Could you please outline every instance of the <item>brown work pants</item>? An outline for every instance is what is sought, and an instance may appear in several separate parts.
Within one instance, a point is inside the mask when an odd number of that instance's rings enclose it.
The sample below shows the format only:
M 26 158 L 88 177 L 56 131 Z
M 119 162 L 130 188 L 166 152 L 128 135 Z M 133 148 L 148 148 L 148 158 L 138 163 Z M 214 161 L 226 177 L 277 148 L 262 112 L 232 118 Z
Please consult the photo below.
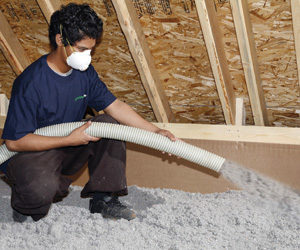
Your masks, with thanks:
M 53 201 L 58 199 L 67 195 L 69 186 L 72 182 L 66 175 L 73 175 L 77 172 L 88 162 L 89 180 L 81 192 L 81 197 L 90 197 L 96 192 L 106 192 L 113 193 L 117 195 L 127 195 L 127 189 L 125 169 L 126 159 L 126 149 L 125 142 L 121 141 L 101 138 L 98 142 L 91 142 L 86 145 L 71 147 L 67 147 L 37 152 L 22 152 L 12 157 L 8 164 L 7 174 L 12 186 L 11 204 L 14 209 L 23 214 L 42 217 L 47 214 Z M 117 123 L 113 118 L 107 115 L 100 115 L 92 119 L 92 121 L 112 123 Z

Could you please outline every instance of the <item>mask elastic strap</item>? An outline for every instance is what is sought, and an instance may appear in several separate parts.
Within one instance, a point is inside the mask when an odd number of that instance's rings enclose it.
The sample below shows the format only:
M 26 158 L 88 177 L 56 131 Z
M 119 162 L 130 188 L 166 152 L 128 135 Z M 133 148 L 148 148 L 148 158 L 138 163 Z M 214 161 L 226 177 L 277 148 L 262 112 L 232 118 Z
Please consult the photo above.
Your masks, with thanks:
M 71 48 L 74 53 L 75 51 L 73 47 L 72 47 L 67 37 L 66 38 L 67 42 Z M 61 23 L 60 26 L 60 30 L 61 38 L 63 39 L 62 31 L 63 27 Z M 67 56 L 66 50 L 64 45 L 64 49 Z

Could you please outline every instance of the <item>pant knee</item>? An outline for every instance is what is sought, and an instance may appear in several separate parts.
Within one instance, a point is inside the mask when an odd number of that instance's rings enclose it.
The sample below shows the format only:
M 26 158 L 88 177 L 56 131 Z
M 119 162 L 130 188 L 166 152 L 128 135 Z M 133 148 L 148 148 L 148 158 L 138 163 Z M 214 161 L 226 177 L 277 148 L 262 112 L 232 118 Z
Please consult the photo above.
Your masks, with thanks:
M 51 178 L 47 177 L 49 178 L 41 178 L 33 181 L 27 184 L 26 187 L 23 187 L 24 193 L 24 199 L 27 195 L 31 197 L 30 198 L 28 197 L 30 203 L 38 204 L 42 205 L 50 203 L 52 203 L 54 197 L 58 189 L 58 185 L 59 185 L 57 178 Z

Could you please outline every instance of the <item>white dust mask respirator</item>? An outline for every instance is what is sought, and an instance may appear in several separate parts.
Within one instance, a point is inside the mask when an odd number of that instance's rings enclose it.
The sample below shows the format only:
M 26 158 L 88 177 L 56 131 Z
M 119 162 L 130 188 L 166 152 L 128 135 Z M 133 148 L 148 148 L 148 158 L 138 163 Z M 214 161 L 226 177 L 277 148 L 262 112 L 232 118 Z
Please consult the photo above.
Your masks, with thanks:
M 82 52 L 74 51 L 74 49 L 71 55 L 67 57 L 67 64 L 74 69 L 82 71 L 85 71 L 89 66 L 91 62 L 91 50 L 86 50 Z
M 85 71 L 89 66 L 91 62 L 91 50 L 86 50 L 82 52 L 75 51 L 73 47 L 71 45 L 67 38 L 66 39 L 73 52 L 72 53 L 69 57 L 68 55 L 66 61 L 68 65 L 74 69 L 82 71 Z M 62 36 L 62 25 L 60 25 L 60 26 L 61 38 Z M 67 56 L 67 54 L 65 47 L 64 48 L 65 52 Z

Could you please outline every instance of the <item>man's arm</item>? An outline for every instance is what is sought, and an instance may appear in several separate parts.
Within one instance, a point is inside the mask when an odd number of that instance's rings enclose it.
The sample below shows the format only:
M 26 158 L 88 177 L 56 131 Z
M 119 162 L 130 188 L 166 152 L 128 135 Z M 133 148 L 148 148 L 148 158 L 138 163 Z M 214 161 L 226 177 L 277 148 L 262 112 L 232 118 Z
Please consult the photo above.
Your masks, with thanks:
M 5 140 L 5 144 L 10 151 L 14 151 L 18 152 L 23 151 L 42 151 L 57 148 L 69 146 L 74 146 L 87 144 L 91 141 L 97 141 L 101 138 L 92 137 L 85 133 L 85 130 L 90 126 L 91 122 L 87 122 L 87 123 L 80 127 L 74 130 L 69 136 L 61 137 L 42 136 L 33 134 L 31 133 L 17 140 Z M 153 132 L 158 133 L 167 137 L 174 141 L 177 139 L 172 133 L 167 130 L 161 129 L 149 122 L 144 119 L 140 116 L 128 105 L 122 101 L 116 100 L 105 109 L 104 111 L 115 119 L 122 124 L 139 128 L 147 130 Z
M 131 108 L 130 106 L 123 102 L 117 99 L 111 104 L 106 108 L 103 111 L 111 116 L 120 123 L 126 125 L 139 128 L 160 134 L 166 136 L 172 140 L 174 141 L 178 139 L 170 132 L 171 131 L 161 129 L 149 122 L 144 119 Z
M 42 151 L 51 149 L 56 148 L 68 146 L 74 146 L 87 144 L 91 141 L 97 141 L 101 138 L 92 137 L 85 133 L 85 130 L 90 126 L 91 122 L 88 122 L 76 129 L 69 135 L 64 137 L 56 137 L 36 135 L 31 133 L 26 135 L 18 140 L 5 140 L 5 144 L 10 151 L 14 151 L 18 152 L 23 151 Z

